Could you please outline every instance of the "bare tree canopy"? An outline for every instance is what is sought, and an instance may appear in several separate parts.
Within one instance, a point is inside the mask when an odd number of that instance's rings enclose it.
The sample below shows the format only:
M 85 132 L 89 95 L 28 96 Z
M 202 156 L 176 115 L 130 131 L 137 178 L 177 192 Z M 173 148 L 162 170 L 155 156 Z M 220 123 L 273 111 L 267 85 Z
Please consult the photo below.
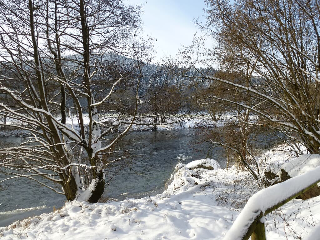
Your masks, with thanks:
M 304 143 L 310 152 L 319 154 L 320 144 L 320 121 L 319 117 L 320 101 L 320 80 L 319 76 L 320 66 L 320 2 L 316 0 L 265 0 L 261 1 L 249 0 L 226 1 L 222 0 L 207 0 L 207 7 L 208 21 L 207 28 L 217 41 L 218 46 L 215 53 L 220 62 L 221 69 L 226 73 L 215 77 L 203 75 L 204 78 L 209 79 L 221 89 L 221 85 L 230 90 L 228 94 L 212 93 L 211 98 L 217 102 L 222 101 L 237 105 L 250 110 L 276 126 L 291 130 Z M 234 98 L 234 90 L 245 95 L 250 94 L 248 99 L 240 99 Z M 238 78 L 234 81 L 229 79 L 230 74 L 237 74 Z
M 129 80 L 138 82 L 138 77 L 123 73 L 117 74 L 110 74 L 114 69 L 106 66 L 105 61 L 111 52 L 137 59 L 135 69 L 141 66 L 139 59 L 144 47 L 136 42 L 136 35 L 139 30 L 139 8 L 125 5 L 121 0 L 27 0 L 0 1 L 0 91 L 10 100 L 0 102 L 0 114 L 9 117 L 12 121 L 11 127 L 24 130 L 33 136 L 19 146 L 1 150 L 0 171 L 11 175 L 11 178 L 22 177 L 34 180 L 65 196 L 69 201 L 80 197 L 91 202 L 97 202 L 104 190 L 103 168 L 106 162 L 102 154 L 111 148 L 128 130 L 130 126 L 120 133 L 102 143 L 103 138 L 113 131 L 112 126 L 105 126 L 97 111 L 110 97 L 120 82 Z M 59 184 L 63 188 L 56 188 L 46 184 L 47 179 Z M 132 100 L 136 107 L 137 99 L 135 95 Z M 67 122 L 68 118 L 74 119 L 73 124 Z

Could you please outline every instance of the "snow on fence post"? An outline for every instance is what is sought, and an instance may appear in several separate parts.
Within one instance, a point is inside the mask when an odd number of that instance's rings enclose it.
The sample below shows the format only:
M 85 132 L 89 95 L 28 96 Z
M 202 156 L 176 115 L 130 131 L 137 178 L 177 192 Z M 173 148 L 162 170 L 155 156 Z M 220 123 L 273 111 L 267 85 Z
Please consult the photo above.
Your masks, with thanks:
M 263 217 L 285 204 L 313 187 L 320 182 L 320 166 L 299 176 L 290 179 L 284 182 L 280 183 L 259 191 L 251 197 L 230 229 L 225 236 L 223 240 L 248 240 L 250 237 L 255 240 L 266 240 Z

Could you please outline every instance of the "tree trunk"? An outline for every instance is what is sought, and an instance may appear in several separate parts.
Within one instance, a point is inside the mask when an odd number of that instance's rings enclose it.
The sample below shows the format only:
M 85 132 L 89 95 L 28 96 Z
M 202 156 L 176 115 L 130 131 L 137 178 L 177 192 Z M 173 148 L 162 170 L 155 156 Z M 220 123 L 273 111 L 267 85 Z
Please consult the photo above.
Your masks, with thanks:
M 77 196 L 77 192 L 78 188 L 74 177 L 73 175 L 68 175 L 70 176 L 65 176 L 65 181 L 63 183 L 63 187 L 65 194 L 66 197 L 68 201 L 71 201 L 75 200 L 76 196 Z
M 157 113 L 156 116 L 154 118 L 153 124 L 154 122 L 153 126 L 152 131 L 157 131 L 158 117 Z
M 98 181 L 94 190 L 92 193 L 91 197 L 89 198 L 88 202 L 92 203 L 96 203 L 101 197 L 104 191 L 105 185 L 105 181 L 103 177 L 103 171 L 101 170 L 97 175 L 97 177 Z

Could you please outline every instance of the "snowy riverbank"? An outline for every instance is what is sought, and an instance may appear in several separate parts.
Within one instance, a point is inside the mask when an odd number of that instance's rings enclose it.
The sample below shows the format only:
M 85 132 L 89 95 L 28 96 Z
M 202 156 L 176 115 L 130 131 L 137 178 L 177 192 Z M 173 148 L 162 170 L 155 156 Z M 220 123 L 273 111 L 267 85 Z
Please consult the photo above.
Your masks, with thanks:
M 140 115 L 136 117 L 131 128 L 131 131 L 148 131 L 153 130 L 156 125 L 157 130 L 171 130 L 186 129 L 209 128 L 220 127 L 224 125 L 232 120 L 236 119 L 236 113 L 226 113 L 220 116 L 216 116 L 217 120 L 213 120 L 211 115 L 207 113 L 195 113 L 191 114 L 178 114 L 167 116 L 161 120 L 161 116 L 157 116 L 157 124 L 154 123 L 156 116 L 146 115 Z M 113 126 L 116 130 L 122 131 L 131 124 L 133 117 L 117 114 L 105 114 L 98 117 L 100 118 L 101 126 Z M 18 124 L 24 124 L 21 122 L 17 122 L 17 120 L 13 120 L 9 118 L 6 121 L 7 126 L 2 128 L 0 132 L 0 137 L 16 136 L 17 137 L 26 137 L 30 135 L 27 131 L 13 128 L 11 125 Z M 78 119 L 75 117 L 68 117 L 67 120 L 67 125 L 73 129 L 78 129 Z M 84 123 L 85 125 L 89 123 L 89 117 L 84 113 Z M 255 121 L 255 116 L 252 116 L 250 120 Z M 2 123 L 3 119 L 0 119 L 0 123 Z
M 221 169 L 215 161 L 210 159 L 194 161 L 186 165 L 178 164 L 171 183 L 163 193 L 156 196 L 139 199 L 128 199 L 123 201 L 92 204 L 77 201 L 68 203 L 61 209 L 49 214 L 44 214 L 18 222 L 4 228 L 0 228 L 0 239 L 113 239 L 222 239 L 225 234 L 241 211 L 249 197 L 260 189 L 258 185 L 247 172 L 240 172 L 234 167 L 227 170 Z M 267 217 L 266 221 L 267 239 L 297 239 L 306 237 L 320 221 L 320 196 L 309 200 L 293 200 Z M 294 157 L 287 147 L 279 147 L 265 153 L 260 157 L 261 161 L 267 161 L 276 167 L 276 165 L 285 163 L 288 159 Z

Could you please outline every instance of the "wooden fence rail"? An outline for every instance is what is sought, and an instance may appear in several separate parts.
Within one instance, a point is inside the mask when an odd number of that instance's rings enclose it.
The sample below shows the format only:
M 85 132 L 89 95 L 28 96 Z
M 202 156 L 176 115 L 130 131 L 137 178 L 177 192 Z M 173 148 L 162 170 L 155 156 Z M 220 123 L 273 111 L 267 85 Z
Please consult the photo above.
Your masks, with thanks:
M 253 195 L 248 201 L 246 205 L 224 238 L 224 240 L 246 240 L 250 238 L 253 240 L 266 240 L 265 227 L 262 218 L 268 214 L 282 206 L 293 199 L 317 185 L 320 181 L 320 166 L 310 171 L 301 175 L 262 190 Z

